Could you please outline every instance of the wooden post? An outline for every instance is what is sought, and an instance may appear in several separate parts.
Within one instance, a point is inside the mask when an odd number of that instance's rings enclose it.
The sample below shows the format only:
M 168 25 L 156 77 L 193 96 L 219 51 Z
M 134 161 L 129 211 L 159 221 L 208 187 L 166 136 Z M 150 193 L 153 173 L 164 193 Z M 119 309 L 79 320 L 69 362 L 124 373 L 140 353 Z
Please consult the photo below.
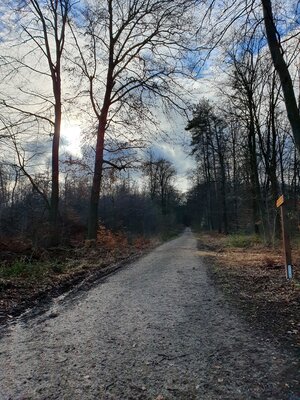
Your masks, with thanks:
M 286 220 L 284 204 L 285 200 L 283 195 L 278 198 L 278 199 L 276 203 L 276 208 L 280 208 L 281 218 L 282 235 L 283 243 L 283 247 L 285 264 L 286 274 L 286 278 L 289 280 L 293 278 L 293 271 L 292 262 L 291 249 L 289 236 L 288 231 L 286 225 Z

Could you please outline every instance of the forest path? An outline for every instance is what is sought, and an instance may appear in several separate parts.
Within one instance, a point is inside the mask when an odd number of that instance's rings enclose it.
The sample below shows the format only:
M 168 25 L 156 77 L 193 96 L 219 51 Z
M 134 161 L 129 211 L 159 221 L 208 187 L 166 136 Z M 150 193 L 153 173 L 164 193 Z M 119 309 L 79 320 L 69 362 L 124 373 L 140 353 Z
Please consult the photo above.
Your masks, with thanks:
M 60 303 L 46 313 L 27 320 L 23 318 L 10 326 L 0 340 L 0 400 L 64 399 L 68 400 L 111 399 L 119 400 L 156 399 L 246 400 L 253 399 L 300 399 L 291 387 L 297 360 L 287 353 L 273 346 L 269 340 L 254 331 L 239 319 L 236 311 L 229 306 L 210 280 L 198 254 L 195 236 L 187 230 L 182 236 L 164 244 L 134 263 L 101 281 L 97 286 L 86 292 L 80 292 Z

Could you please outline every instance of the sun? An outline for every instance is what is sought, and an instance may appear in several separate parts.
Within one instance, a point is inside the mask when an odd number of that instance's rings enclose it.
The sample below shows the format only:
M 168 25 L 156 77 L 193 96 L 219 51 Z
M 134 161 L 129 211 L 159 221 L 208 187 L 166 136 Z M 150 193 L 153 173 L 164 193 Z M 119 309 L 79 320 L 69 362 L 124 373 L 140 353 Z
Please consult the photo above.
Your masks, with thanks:
M 81 147 L 81 131 L 80 126 L 76 122 L 70 121 L 67 122 L 63 121 L 62 123 L 61 132 L 61 136 L 63 144 L 63 149 L 69 153 L 73 155 L 78 157 L 82 156 Z

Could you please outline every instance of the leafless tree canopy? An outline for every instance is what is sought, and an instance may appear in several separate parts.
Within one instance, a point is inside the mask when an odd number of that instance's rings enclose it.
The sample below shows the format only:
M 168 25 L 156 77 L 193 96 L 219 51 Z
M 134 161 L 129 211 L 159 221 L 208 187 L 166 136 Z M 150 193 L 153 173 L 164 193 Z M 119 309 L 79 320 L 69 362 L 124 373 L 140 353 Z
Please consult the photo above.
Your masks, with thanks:
M 298 217 L 299 156 L 297 152 L 300 146 L 299 88 L 299 5 L 297 1 L 269 0 L 228 1 L 222 0 L 113 0 L 80 2 L 75 0 L 5 0 L 1 6 L 0 63 L 0 145 L 3 149 L 0 161 L 1 211 L 5 217 L 2 225 L 9 233 L 14 219 L 20 224 L 22 233 L 28 229 L 31 236 L 39 236 L 35 218 L 43 220 L 42 228 L 48 235 L 47 243 L 57 244 L 73 221 L 82 233 L 88 224 L 88 239 L 96 239 L 100 219 L 117 230 L 122 225 L 139 232 L 155 232 L 151 219 L 162 229 L 179 220 L 226 233 L 240 230 L 253 231 L 270 241 L 279 233 L 278 219 L 273 204 L 280 193 L 286 193 L 293 201 L 290 212 L 295 223 Z M 163 115 L 172 120 L 173 132 L 168 132 L 171 147 L 186 125 L 187 157 L 193 157 L 195 167 L 189 182 L 190 190 L 183 198 L 177 191 L 181 177 L 177 166 L 183 163 L 171 149 L 168 156 L 157 150 L 162 139 L 159 121 Z M 72 131 L 81 128 L 81 144 L 76 155 L 67 147 L 67 140 L 75 142 Z M 134 206 L 146 219 L 136 225 L 130 221 Z M 70 139 L 63 137 L 67 129 Z

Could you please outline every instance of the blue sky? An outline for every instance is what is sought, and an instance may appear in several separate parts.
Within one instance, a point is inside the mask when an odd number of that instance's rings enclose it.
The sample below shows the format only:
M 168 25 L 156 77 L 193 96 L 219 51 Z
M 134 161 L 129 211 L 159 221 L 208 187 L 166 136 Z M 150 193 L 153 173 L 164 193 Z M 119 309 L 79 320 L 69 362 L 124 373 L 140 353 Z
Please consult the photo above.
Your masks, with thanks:
M 186 191 L 190 184 L 188 173 L 195 165 L 194 159 L 188 155 L 189 151 L 188 145 L 190 140 L 189 133 L 184 130 L 187 120 L 181 115 L 173 112 L 168 115 L 164 114 L 160 107 L 154 110 L 156 119 L 161 123 L 159 128 L 164 134 L 156 137 L 150 146 L 156 154 L 166 158 L 174 164 L 178 174 L 178 188 Z M 223 85 L 224 76 L 221 72 L 222 58 L 224 59 L 224 55 L 220 50 L 213 52 L 211 59 L 207 62 L 204 67 L 199 63 L 194 71 L 194 80 L 178 76 L 179 81 L 186 89 L 186 96 L 191 104 L 196 104 L 201 98 L 205 97 L 214 100 L 218 98 L 216 87 Z M 64 115 L 64 119 L 62 133 L 62 152 L 67 151 L 72 153 L 76 156 L 80 156 L 80 131 L 85 130 L 90 122 L 82 118 L 83 113 L 81 110 L 81 103 L 75 105 L 76 110 L 70 110 Z M 11 91 L 13 87 L 17 88 L 20 83 L 26 82 L 26 77 L 19 74 L 7 83 L 0 82 L 0 93 L 7 95 Z M 43 79 L 37 79 L 32 75 L 27 83 L 26 90 L 31 90 L 35 87 L 46 91 L 49 90 Z M 287 11 L 289 13 L 296 3 L 293 1 L 280 1 L 281 5 L 281 12 Z M 4 27 L 5 7 L 2 3 L 0 6 L 0 32 Z M 283 34 L 294 27 L 295 22 L 292 20 L 287 24 L 281 24 L 280 29 Z M 48 134 L 45 147 L 46 147 L 44 155 L 45 163 L 47 163 L 51 148 Z M 71 79 L 66 86 L 65 91 L 65 96 L 69 95 L 72 87 L 77 85 L 76 81 Z M 195 60 L 195 56 L 185 54 L 184 64 L 193 64 Z M 200 58 L 205 58 L 207 50 L 200 53 Z M 217 13 L 212 16 L 212 20 L 218 21 Z M 34 59 L 34 64 L 38 63 L 42 65 L 39 59 Z M 0 45 L 3 46 L 3 42 L 0 35 Z M 17 45 L 11 49 L 17 52 Z M 31 53 L 31 57 L 36 57 L 35 53 Z M 202 40 L 200 33 L 199 40 Z M 230 33 L 229 29 L 228 38 Z

